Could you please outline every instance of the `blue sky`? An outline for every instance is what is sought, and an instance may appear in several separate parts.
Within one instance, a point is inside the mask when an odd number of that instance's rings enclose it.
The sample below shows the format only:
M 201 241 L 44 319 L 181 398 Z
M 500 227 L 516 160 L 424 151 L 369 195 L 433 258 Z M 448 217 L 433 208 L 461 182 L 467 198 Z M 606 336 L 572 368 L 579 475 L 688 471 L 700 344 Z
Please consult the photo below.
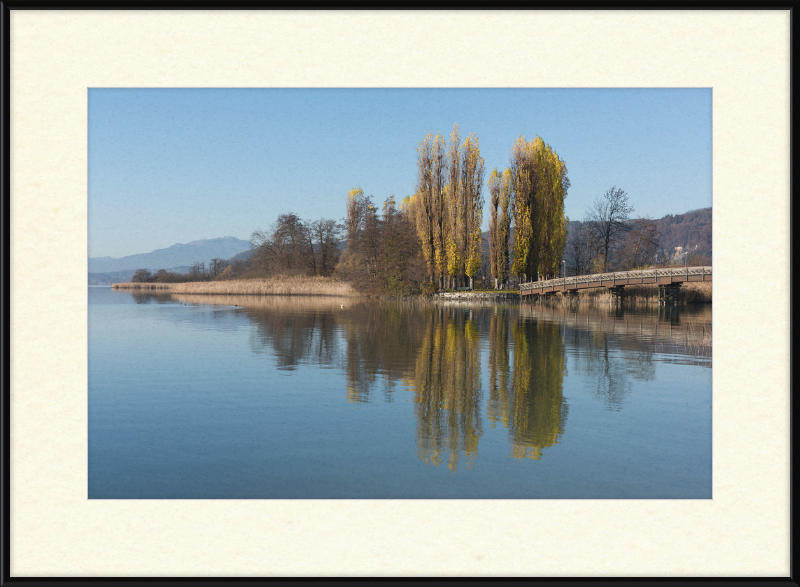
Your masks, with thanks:
M 591 203 L 613 185 L 626 190 L 638 216 L 660 217 L 712 205 L 711 89 L 89 89 L 89 195 L 89 256 L 121 257 L 200 239 L 230 236 L 247 239 L 254 230 L 267 228 L 281 213 L 294 212 L 306 220 L 344 217 L 347 190 L 358 185 L 378 203 L 393 194 L 398 201 L 415 190 L 416 146 L 429 131 L 447 137 L 457 121 L 463 138 L 471 131 L 477 133 L 488 176 L 493 168 L 507 168 L 512 145 L 518 136 L 541 136 L 567 163 L 571 185 L 564 207 L 569 218 L 582 220 Z

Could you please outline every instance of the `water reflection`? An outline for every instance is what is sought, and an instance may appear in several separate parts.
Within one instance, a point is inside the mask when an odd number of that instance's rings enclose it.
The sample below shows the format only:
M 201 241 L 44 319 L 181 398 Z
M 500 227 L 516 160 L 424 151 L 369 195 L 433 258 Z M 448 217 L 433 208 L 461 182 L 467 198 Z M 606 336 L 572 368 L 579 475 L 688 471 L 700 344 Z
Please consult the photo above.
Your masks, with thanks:
M 280 370 L 295 370 L 299 365 L 308 364 L 333 365 L 340 355 L 341 339 L 336 333 L 341 307 L 350 298 L 314 298 L 295 296 L 189 295 L 175 294 L 173 299 L 188 305 L 208 305 L 226 309 L 214 315 L 220 318 L 228 316 L 231 309 L 248 318 L 254 327 L 250 335 L 250 347 L 254 353 L 273 356 Z
M 427 463 L 438 466 L 444 459 L 451 470 L 456 472 L 462 452 L 467 458 L 467 468 L 471 468 L 477 456 L 479 440 L 483 433 L 481 414 L 480 339 L 477 325 L 466 313 L 440 309 L 428 314 L 424 330 L 425 334 L 418 352 L 412 384 L 414 390 L 415 414 L 417 418 L 417 457 Z
M 523 319 L 512 324 L 513 354 L 513 370 L 510 399 L 505 420 L 509 428 L 509 434 L 512 445 L 512 457 L 541 459 L 542 449 L 555 445 L 563 433 L 568 409 L 563 397 L 563 381 L 566 370 L 566 360 L 563 337 L 558 324 L 544 321 Z
M 146 304 L 155 303 L 162 304 L 174 302 L 173 296 L 168 293 L 147 293 L 135 291 L 131 293 L 134 301 L 138 304 Z
M 599 399 L 607 410 L 620 411 L 637 388 L 634 382 L 655 380 L 658 361 L 711 367 L 711 308 L 681 312 L 673 307 L 628 310 L 621 306 L 574 310 L 526 304 L 487 305 L 371 302 L 344 298 L 252 296 L 133 294 L 138 301 L 176 302 L 196 306 L 211 305 L 213 318 L 243 317 L 251 324 L 250 345 L 253 352 L 274 358 L 278 370 L 294 370 L 306 365 L 339 370 L 346 381 L 342 399 L 357 405 L 376 401 L 393 402 L 401 389 L 408 394 L 416 421 L 415 454 L 420 460 L 433 466 L 444 464 L 455 472 L 463 460 L 468 470 L 475 463 L 486 424 L 507 429 L 511 457 L 539 460 L 565 436 L 569 407 L 563 391 L 569 367 L 590 381 L 588 390 Z
M 347 400 L 354 403 L 370 402 L 375 388 L 382 387 L 384 401 L 392 402 L 397 383 L 409 384 L 417 354 L 425 334 L 423 326 L 431 312 L 430 308 L 417 312 L 409 312 L 406 305 L 397 303 L 380 304 L 350 301 L 338 316 L 346 346 L 342 360 L 347 386 Z

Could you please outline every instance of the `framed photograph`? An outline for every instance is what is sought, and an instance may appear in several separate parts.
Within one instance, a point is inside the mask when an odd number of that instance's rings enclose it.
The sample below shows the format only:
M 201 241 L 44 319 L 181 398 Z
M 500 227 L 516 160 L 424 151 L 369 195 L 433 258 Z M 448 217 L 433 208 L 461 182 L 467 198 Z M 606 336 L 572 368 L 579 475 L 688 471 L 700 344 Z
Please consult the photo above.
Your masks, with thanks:
M 789 465 L 790 11 L 298 11 L 26 10 L 7 8 L 9 148 L 8 166 L 10 379 L 6 395 L 6 577 L 188 577 L 465 576 L 494 577 L 789 577 Z

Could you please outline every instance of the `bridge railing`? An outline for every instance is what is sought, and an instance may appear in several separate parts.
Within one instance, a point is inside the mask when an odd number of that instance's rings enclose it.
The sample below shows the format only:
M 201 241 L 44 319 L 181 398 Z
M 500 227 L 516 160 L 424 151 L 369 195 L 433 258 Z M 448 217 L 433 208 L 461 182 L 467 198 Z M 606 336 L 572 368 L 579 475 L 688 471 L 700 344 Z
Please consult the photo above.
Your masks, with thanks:
M 555 286 L 602 282 L 631 279 L 682 276 L 701 275 L 712 275 L 712 266 L 690 267 L 668 268 L 650 269 L 587 275 L 554 279 L 520 284 L 519 289 L 523 291 L 539 289 Z

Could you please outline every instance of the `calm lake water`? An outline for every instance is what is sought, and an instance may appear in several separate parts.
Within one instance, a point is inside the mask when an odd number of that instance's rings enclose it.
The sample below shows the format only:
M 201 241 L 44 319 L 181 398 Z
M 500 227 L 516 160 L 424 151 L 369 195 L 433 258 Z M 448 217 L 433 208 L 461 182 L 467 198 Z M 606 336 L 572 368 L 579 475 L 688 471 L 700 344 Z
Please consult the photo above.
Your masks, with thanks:
M 711 306 L 674 308 L 601 306 L 573 309 L 526 304 L 380 303 L 337 298 L 169 295 L 135 294 L 103 287 L 89 287 L 89 498 L 712 498 Z

